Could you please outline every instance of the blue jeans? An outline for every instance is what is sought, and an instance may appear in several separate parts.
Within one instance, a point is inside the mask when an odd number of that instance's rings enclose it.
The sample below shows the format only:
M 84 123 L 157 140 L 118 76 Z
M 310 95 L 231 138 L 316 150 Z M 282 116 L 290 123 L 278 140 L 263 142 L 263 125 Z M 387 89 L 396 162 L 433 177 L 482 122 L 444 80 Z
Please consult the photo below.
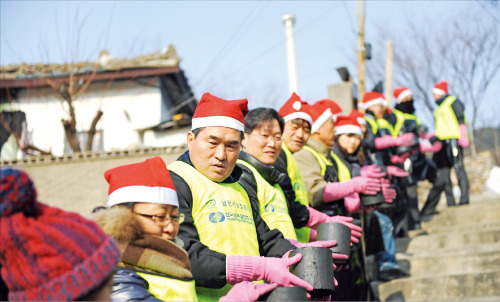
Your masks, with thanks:
M 395 257 L 396 250 L 395 249 L 395 242 L 393 232 L 394 228 L 391 219 L 387 216 L 381 213 L 376 210 L 372 211 L 376 216 L 379 222 L 381 229 L 385 251 L 377 254 L 377 260 L 379 267 L 379 272 L 388 269 L 399 268 L 397 261 Z

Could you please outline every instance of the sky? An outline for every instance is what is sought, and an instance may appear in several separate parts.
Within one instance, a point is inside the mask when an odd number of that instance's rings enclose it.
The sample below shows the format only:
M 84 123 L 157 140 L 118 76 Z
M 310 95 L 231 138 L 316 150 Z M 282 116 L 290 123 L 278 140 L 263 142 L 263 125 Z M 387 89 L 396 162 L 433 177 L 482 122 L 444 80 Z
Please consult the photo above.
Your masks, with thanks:
M 159 51 L 168 45 L 173 45 L 182 59 L 181 65 L 197 98 L 206 92 L 228 99 L 248 98 L 250 108 L 266 106 L 278 109 L 289 96 L 285 35 L 285 28 L 280 18 L 285 14 L 294 14 L 296 21 L 294 28 L 299 94 L 304 100 L 311 102 L 327 97 L 327 86 L 341 81 L 335 69 L 341 66 L 347 66 L 353 75 L 357 75 L 356 64 L 356 42 L 357 20 L 356 1 L 76 1 L 22 1 L 0 0 L 0 65 L 25 63 L 50 62 L 60 63 L 72 61 L 97 60 L 100 51 L 106 48 L 112 57 L 125 58 Z M 365 41 L 374 43 L 379 37 L 376 28 L 378 24 L 389 24 L 397 34 L 398 25 L 406 18 L 417 18 L 424 15 L 438 22 L 461 10 L 481 10 L 481 4 L 476 1 L 366 1 L 365 12 Z M 385 49 L 372 48 L 372 52 L 385 52 Z M 367 78 L 367 89 L 375 85 Z M 485 10 L 484 19 L 492 17 Z

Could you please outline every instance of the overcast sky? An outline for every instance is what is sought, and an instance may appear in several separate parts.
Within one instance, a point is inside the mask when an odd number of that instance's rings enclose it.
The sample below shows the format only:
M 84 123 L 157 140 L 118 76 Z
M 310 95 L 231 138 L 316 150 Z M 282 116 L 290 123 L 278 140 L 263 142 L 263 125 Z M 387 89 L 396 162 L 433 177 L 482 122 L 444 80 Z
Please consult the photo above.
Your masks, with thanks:
M 304 100 L 312 102 L 327 97 L 327 86 L 341 81 L 334 68 L 348 66 L 352 74 L 357 75 L 355 58 L 357 22 L 356 1 L 19 1 L 0 0 L 0 65 L 26 63 L 96 60 L 101 49 L 106 48 L 112 56 L 120 58 L 136 56 L 161 50 L 167 45 L 173 44 L 182 60 L 181 64 L 198 99 L 206 91 L 228 99 L 248 97 L 251 108 L 266 106 L 277 108 L 289 97 L 284 26 L 281 21 L 283 14 L 295 14 L 296 22 L 294 29 L 299 86 L 299 93 Z M 390 24 L 397 34 L 398 25 L 406 18 L 430 17 L 437 22 L 445 20 L 460 10 L 481 10 L 481 4 L 476 1 L 366 1 L 365 37 L 367 42 L 377 41 L 378 34 L 375 28 L 378 23 Z M 372 52 L 385 52 L 385 49 L 374 48 Z M 483 18 L 492 18 L 485 10 Z M 367 82 L 367 90 L 375 84 Z

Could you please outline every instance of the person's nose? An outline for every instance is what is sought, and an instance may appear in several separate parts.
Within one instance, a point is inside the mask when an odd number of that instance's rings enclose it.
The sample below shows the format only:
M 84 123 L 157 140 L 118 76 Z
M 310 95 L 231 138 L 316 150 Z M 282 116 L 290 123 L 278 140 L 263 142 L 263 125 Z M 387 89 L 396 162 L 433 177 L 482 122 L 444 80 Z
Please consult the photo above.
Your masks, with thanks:
M 173 222 L 169 221 L 166 225 L 163 226 L 163 232 L 169 234 L 173 239 L 177 234 L 175 232 L 175 227 Z
M 225 146 L 221 144 L 216 149 L 214 155 L 214 157 L 220 161 L 224 161 L 222 160 L 226 159 L 226 150 Z

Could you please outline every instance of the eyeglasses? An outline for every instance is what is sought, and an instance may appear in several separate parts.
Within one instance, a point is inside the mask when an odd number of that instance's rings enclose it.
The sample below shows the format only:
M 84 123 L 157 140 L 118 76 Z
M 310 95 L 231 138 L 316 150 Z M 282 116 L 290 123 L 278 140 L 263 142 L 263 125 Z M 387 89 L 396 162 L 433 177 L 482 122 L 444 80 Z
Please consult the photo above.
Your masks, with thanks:
M 273 141 L 278 144 L 281 144 L 282 140 L 282 137 L 280 136 L 273 136 L 268 134 L 262 133 L 252 132 L 251 134 L 255 135 L 259 137 L 260 137 L 260 139 L 268 141 Z
M 170 223 L 175 224 L 177 224 L 182 223 L 184 216 L 183 214 L 177 215 L 151 215 L 134 212 L 136 214 L 147 218 L 152 220 L 158 225 L 163 226 Z

